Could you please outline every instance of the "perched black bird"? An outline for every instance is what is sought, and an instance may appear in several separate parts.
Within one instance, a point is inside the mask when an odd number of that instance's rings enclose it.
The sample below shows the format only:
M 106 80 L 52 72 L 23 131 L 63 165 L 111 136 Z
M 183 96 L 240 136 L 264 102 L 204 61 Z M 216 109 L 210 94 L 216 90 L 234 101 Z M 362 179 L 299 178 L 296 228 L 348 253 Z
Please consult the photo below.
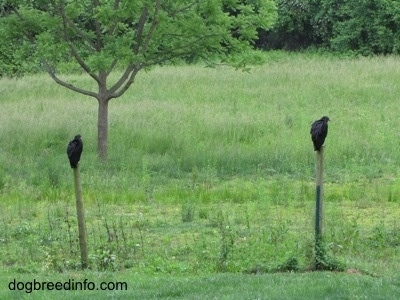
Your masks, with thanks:
M 70 163 L 71 168 L 77 168 L 77 165 L 80 159 L 82 151 L 83 151 L 83 143 L 81 139 L 81 135 L 77 134 L 74 138 L 74 139 L 70 141 L 67 148 L 67 152 Z
M 322 146 L 323 145 L 328 132 L 328 121 L 330 121 L 329 117 L 325 116 L 324 116 L 320 119 L 315 121 L 311 126 L 310 135 L 311 133 L 311 138 L 313 142 L 314 146 L 314 151 L 320 151 Z

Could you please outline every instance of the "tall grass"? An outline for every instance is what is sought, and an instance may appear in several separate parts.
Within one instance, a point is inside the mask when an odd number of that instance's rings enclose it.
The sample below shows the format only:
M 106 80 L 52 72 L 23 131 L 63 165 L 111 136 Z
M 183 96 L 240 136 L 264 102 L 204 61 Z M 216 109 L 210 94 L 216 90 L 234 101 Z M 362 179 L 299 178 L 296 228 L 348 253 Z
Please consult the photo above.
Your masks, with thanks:
M 262 201 L 249 200 L 245 203 L 237 203 L 233 197 L 208 203 L 191 199 L 181 205 L 146 201 L 139 204 L 128 203 L 115 205 L 99 200 L 95 202 L 89 201 L 86 210 L 89 256 L 91 271 L 115 271 L 129 269 L 142 274 L 153 274 L 194 275 L 221 272 L 256 274 L 291 271 L 310 270 L 313 264 L 312 201 L 296 201 L 287 197 L 284 185 L 274 184 Z M 0 225 L 0 265 L 19 273 L 72 271 L 80 269 L 79 245 L 76 237 L 77 227 L 73 201 L 64 200 L 53 203 L 45 201 L 32 204 L 24 200 L 2 205 L 3 216 Z M 398 220 L 399 212 L 398 203 L 377 202 L 358 208 L 349 201 L 340 203 L 327 201 L 325 207 L 326 221 L 324 225 L 324 236 L 326 240 L 326 251 L 346 266 L 365 274 L 398 278 L 400 237 Z M 273 199 L 282 199 L 278 203 Z
M 131 186 L 139 185 L 148 177 L 154 186 L 172 178 L 187 179 L 194 171 L 203 179 L 213 173 L 214 179 L 241 176 L 257 177 L 284 176 L 310 181 L 314 174 L 314 157 L 309 136 L 309 127 L 312 121 L 324 115 L 329 115 L 332 120 L 326 146 L 326 180 L 334 182 L 350 182 L 364 178 L 371 179 L 385 177 L 392 178 L 398 175 L 399 143 L 398 95 L 400 88 L 397 81 L 400 76 L 399 63 L 396 57 L 347 59 L 328 58 L 305 55 L 289 55 L 284 58 L 253 68 L 247 73 L 225 68 L 209 69 L 198 66 L 161 67 L 139 75 L 133 87 L 120 99 L 112 100 L 110 107 L 110 163 L 105 166 L 99 166 L 96 159 L 96 131 L 97 105 L 96 101 L 59 87 L 44 75 L 29 76 L 16 80 L 2 79 L 0 87 L 1 99 L 1 161 L 3 181 L 24 182 L 28 185 L 63 185 L 68 179 L 65 145 L 70 137 L 79 132 L 83 135 L 85 144 L 82 167 L 91 179 L 91 187 L 95 190 L 103 186 L 127 189 Z M 82 75 L 65 77 L 78 84 L 89 87 L 91 83 Z
M 288 55 L 251 69 L 251 73 L 239 72 L 225 67 L 212 69 L 196 66 L 175 66 L 159 67 L 139 75 L 133 87 L 122 97 L 110 103 L 109 161 L 103 165 L 97 161 L 96 145 L 97 101 L 59 87 L 43 74 L 16 79 L 0 79 L 0 198 L 5 215 L 0 231 L 2 264 L 26 270 L 52 270 L 75 269 L 78 263 L 71 204 L 72 194 L 72 177 L 66 154 L 67 141 L 79 132 L 83 137 L 84 145 L 81 167 L 84 198 L 86 202 L 92 266 L 100 270 L 113 270 L 134 267 L 143 272 L 196 274 L 223 271 L 256 273 L 274 270 L 287 271 L 307 268 L 312 252 L 312 231 L 315 159 L 309 133 L 310 123 L 325 114 L 332 119 L 326 144 L 325 157 L 326 236 L 330 253 L 367 272 L 392 275 L 397 267 L 399 238 L 398 229 L 400 186 L 398 179 L 399 113 L 398 105 L 400 64 L 396 57 L 356 58 L 345 59 L 303 55 Z M 84 75 L 66 75 L 68 79 L 82 86 L 95 88 Z

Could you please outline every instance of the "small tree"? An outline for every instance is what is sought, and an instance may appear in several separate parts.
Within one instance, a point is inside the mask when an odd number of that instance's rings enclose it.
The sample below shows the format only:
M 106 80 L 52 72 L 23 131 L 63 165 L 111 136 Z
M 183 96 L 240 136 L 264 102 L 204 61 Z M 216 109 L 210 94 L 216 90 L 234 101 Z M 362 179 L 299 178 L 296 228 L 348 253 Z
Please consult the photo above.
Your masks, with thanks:
M 193 60 L 202 59 L 208 63 L 221 62 L 241 67 L 247 62 L 240 59 L 240 54 L 251 49 L 253 41 L 257 39 L 257 29 L 271 27 L 276 17 L 276 8 L 273 0 L 107 0 L 42 0 L 34 1 L 24 0 L 0 1 L 4 4 L 11 4 L 13 13 L 2 18 L 1 25 L 3 33 L 11 34 L 18 39 L 12 44 L 28 47 L 28 53 L 39 62 L 55 82 L 73 91 L 96 98 L 98 105 L 98 156 L 107 160 L 108 121 L 108 105 L 110 100 L 121 96 L 133 83 L 138 72 L 156 65 L 168 63 L 178 60 Z M 63 79 L 58 70 L 61 64 L 72 59 L 77 66 L 92 78 L 98 87 L 95 91 Z M 119 78 L 112 82 L 108 78 L 112 72 L 120 72 Z

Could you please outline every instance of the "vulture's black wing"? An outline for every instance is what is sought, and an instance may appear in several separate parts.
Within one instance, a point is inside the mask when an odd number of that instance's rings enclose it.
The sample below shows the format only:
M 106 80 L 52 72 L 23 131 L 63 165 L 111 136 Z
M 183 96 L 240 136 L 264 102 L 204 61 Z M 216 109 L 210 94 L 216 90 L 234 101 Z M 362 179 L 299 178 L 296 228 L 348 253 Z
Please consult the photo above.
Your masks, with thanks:
M 83 150 L 83 143 L 80 135 L 77 135 L 73 140 L 69 142 L 67 149 L 67 153 L 70 163 L 71 168 L 76 168 L 81 156 L 81 154 Z
M 312 124 L 310 132 L 311 136 L 314 146 L 314 150 L 316 151 L 320 151 L 322 146 L 323 145 L 327 135 L 328 131 L 328 125 L 326 120 L 322 119 L 316 121 Z

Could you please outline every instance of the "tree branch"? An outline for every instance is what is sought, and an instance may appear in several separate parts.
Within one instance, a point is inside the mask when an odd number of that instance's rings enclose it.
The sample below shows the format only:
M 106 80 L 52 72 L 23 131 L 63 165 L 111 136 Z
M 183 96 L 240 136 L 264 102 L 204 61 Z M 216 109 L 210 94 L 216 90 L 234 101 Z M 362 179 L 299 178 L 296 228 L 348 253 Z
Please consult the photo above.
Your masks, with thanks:
M 101 26 L 99 22 L 95 17 L 94 20 L 96 31 L 96 49 L 99 53 L 103 48 L 102 35 L 101 30 Z M 92 1 L 93 5 L 93 8 L 96 8 L 101 5 L 100 4 L 99 0 L 94 0 Z
M 148 7 L 146 6 L 144 7 L 139 20 L 138 25 L 135 37 L 135 45 L 133 49 L 133 54 L 137 55 L 140 53 L 145 53 L 147 49 L 152 36 L 158 22 L 156 17 L 158 13 L 160 5 L 160 0 L 157 0 L 155 8 L 154 17 L 148 34 L 142 48 L 141 46 L 141 42 L 146 21 L 148 17 Z M 112 98 L 116 98 L 120 96 L 131 86 L 134 81 L 136 74 L 142 69 L 142 65 L 136 65 L 133 63 L 127 67 L 125 71 L 117 82 L 109 89 L 110 97 Z M 111 69 L 115 68 L 114 61 Z
M 158 23 L 157 16 L 159 12 L 160 4 L 160 0 L 157 0 L 157 2 L 155 8 L 153 20 L 148 34 L 141 50 L 141 52 L 142 54 L 146 52 L 148 48 L 150 41 L 153 35 L 155 29 Z
M 68 40 L 68 44 L 71 50 L 72 54 L 78 63 L 82 68 L 84 70 L 97 82 L 99 82 L 100 79 L 99 78 L 96 74 L 92 72 L 90 68 L 83 60 L 77 51 L 75 47 L 72 43 L 72 42 Z
M 193 7 L 194 5 L 199 3 L 201 1 L 197 0 L 192 3 L 186 6 L 174 11 L 170 10 L 168 10 L 164 5 L 163 9 L 169 14 L 169 16 L 173 17 L 180 13 L 185 11 Z
M 121 0 L 115 0 L 114 5 L 114 10 L 117 11 L 119 9 L 120 1 Z
M 73 21 L 66 16 L 65 15 L 67 23 L 73 31 L 74 30 L 77 34 L 77 35 L 82 37 L 84 41 L 88 43 L 91 46 L 86 48 L 90 50 L 96 49 L 96 47 L 89 35 L 85 32 L 76 27 L 76 26 Z
M 117 90 L 110 94 L 110 98 L 108 99 L 117 98 L 124 94 L 129 88 L 133 83 L 135 79 L 136 75 L 137 75 L 141 68 L 134 68 L 131 72 L 129 78 L 128 82 L 127 80 L 126 82 L 121 89 Z
M 131 63 L 117 82 L 110 88 L 109 92 L 112 98 L 116 98 L 122 95 L 130 86 L 133 82 L 136 75 L 142 67 L 141 65 L 136 65 L 133 63 Z M 149 7 L 145 6 L 141 14 L 138 24 L 138 26 L 135 37 L 135 45 L 133 49 L 133 54 L 138 56 L 139 52 L 143 53 L 145 51 L 140 48 L 142 38 L 145 24 L 148 17 L 148 8 Z M 156 18 L 154 18 L 151 27 L 149 34 L 146 38 L 145 43 L 146 50 L 156 25 Z M 155 11 L 157 15 L 159 7 L 160 3 L 160 0 L 157 0 Z
M 26 36 L 30 43 L 35 44 L 35 38 L 33 34 L 32 33 L 29 28 L 27 29 L 25 25 L 24 27 L 24 33 L 22 33 Z M 13 9 L 18 18 L 23 22 L 26 22 L 26 18 L 25 20 L 21 14 L 20 14 L 19 10 L 14 8 L 15 9 Z
M 112 25 L 108 31 L 108 35 L 110 36 L 114 35 L 116 27 L 117 27 L 118 22 L 114 22 L 113 27 Z M 120 4 L 120 0 L 115 0 L 113 9 L 115 10 L 113 11 L 118 11 Z
M 115 92 L 120 89 L 123 84 L 127 81 L 131 73 L 136 69 L 137 69 L 136 73 L 137 72 L 141 69 L 139 68 L 135 68 L 135 66 L 134 64 L 130 64 L 117 82 L 109 89 L 109 93 L 113 96 Z M 117 97 L 112 97 L 115 98 Z
M 189 55 L 193 53 L 193 46 L 198 45 L 200 41 L 209 38 L 217 36 L 217 34 L 210 34 L 202 36 L 196 38 L 196 39 L 191 41 L 176 48 L 157 52 L 154 58 L 155 59 L 152 59 L 148 58 L 147 62 L 142 65 L 142 68 L 150 66 L 159 64 L 170 60 L 174 58 L 182 57 L 186 55 Z M 176 36 L 180 36 L 184 41 L 186 38 L 186 36 L 182 35 L 174 35 Z M 167 36 L 171 36 L 174 34 L 170 34 Z M 188 39 L 192 37 L 187 37 Z
M 67 22 L 67 18 L 66 13 L 64 7 L 66 2 L 62 1 L 59 8 L 59 12 L 63 21 L 63 34 L 66 41 L 70 49 L 73 56 L 78 63 L 84 71 L 86 71 L 96 82 L 100 84 L 100 78 L 94 73 L 92 71 L 88 65 L 84 62 L 82 58 L 79 54 L 69 37 L 68 34 L 67 28 L 68 28 Z
M 80 93 L 84 95 L 90 96 L 95 98 L 98 99 L 98 95 L 96 93 L 86 90 L 82 89 L 71 84 L 67 82 L 60 79 L 55 73 L 54 69 L 45 61 L 43 61 L 45 68 L 47 72 L 55 82 L 62 86 L 67 88 L 73 91 Z
M 106 71 L 106 75 L 108 76 L 113 70 L 117 64 L 118 63 L 118 59 L 116 57 L 111 64 L 111 65 L 108 71 Z
M 54 1 L 50 1 L 54 4 L 53 5 L 58 12 L 66 22 L 67 23 L 63 26 L 67 25 L 80 37 L 82 37 L 83 41 L 88 43 L 89 45 L 90 46 L 85 45 L 87 49 L 92 51 L 96 48 L 94 43 L 93 42 L 91 37 L 84 31 L 79 29 L 75 24 L 67 15 L 64 8 L 65 8 L 65 0 L 62 0 L 60 4 L 56 4 L 56 2 Z
M 137 29 L 135 37 L 135 45 L 133 48 L 133 53 L 137 55 L 139 53 L 139 49 L 141 44 L 141 41 L 143 33 L 145 23 L 148 16 L 148 8 L 146 5 L 143 10 L 139 20 Z

